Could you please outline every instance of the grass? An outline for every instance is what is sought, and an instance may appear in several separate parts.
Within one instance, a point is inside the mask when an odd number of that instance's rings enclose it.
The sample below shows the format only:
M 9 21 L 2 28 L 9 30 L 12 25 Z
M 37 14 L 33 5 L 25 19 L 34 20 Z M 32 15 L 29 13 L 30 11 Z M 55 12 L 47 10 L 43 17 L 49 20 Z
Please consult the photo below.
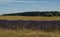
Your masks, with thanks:
M 60 37 L 60 31 L 50 32 L 39 31 L 27 30 L 26 29 L 22 30 L 17 30 L 16 32 L 16 30 L 4 29 L 0 29 L 0 37 Z
M 0 16 L 0 20 L 31 20 L 42 21 L 47 20 L 45 21 L 50 20 L 50 21 L 53 20 L 60 20 L 60 17 L 46 17 L 36 16 L 32 17 L 34 16 Z
M 38 31 L 34 30 L 36 31 L 30 30 L 25 30 L 27 29 L 21 30 L 18 29 L 16 32 L 16 30 L 4 29 L 0 29 L 0 37 L 60 37 L 60 31 L 50 32 Z M 50 20 L 50 21 L 53 20 L 60 20 L 60 17 L 46 17 L 34 16 L 36 17 L 29 16 L 31 17 L 27 16 L 0 16 L 0 20 L 34 20 L 39 21 Z

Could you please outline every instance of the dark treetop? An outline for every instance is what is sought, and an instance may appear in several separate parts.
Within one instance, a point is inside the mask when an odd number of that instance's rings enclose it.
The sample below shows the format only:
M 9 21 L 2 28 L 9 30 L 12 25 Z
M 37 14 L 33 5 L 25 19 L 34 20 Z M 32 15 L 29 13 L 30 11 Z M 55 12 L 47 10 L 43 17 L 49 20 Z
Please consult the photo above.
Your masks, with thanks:
M 4 16 L 46 16 L 50 17 L 53 16 L 60 16 L 60 12 L 56 11 L 48 11 L 42 12 L 37 11 L 33 12 L 27 12 L 17 13 L 5 14 L 1 15 Z

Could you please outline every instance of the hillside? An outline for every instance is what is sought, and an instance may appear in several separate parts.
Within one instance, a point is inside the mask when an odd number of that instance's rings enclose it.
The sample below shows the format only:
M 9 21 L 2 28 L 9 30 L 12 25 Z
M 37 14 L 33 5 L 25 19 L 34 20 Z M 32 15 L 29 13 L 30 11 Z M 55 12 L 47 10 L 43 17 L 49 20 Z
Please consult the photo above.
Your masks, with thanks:
M 42 12 L 37 11 L 33 12 L 27 12 L 17 13 L 5 14 L 1 15 L 4 16 L 46 16 L 50 17 L 53 16 L 60 16 L 60 12 L 56 11 L 48 11 Z

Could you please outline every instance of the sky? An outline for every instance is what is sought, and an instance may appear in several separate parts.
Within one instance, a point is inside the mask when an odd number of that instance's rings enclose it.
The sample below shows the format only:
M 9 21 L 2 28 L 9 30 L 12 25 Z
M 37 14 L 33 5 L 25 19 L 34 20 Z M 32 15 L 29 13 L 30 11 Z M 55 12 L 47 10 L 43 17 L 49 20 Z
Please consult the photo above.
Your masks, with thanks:
M 21 12 L 34 11 L 60 11 L 60 0 L 0 0 L 0 14 L 15 13 Z

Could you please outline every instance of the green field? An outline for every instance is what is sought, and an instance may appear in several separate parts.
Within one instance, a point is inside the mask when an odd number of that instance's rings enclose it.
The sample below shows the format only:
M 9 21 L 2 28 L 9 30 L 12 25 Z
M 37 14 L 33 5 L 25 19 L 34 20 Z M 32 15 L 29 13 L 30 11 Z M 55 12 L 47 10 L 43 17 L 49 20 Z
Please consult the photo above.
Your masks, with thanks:
M 49 32 L 34 30 L 36 31 L 32 30 L 28 30 L 24 29 L 25 30 L 18 30 L 20 29 L 16 30 L 6 29 L 0 29 L 0 37 L 60 37 L 60 31 Z M 36 17 L 30 16 L 0 16 L 0 20 L 31 20 L 42 21 L 47 20 L 45 21 L 51 20 L 49 21 L 56 20 L 60 20 L 60 17 L 46 17 L 34 16 Z

